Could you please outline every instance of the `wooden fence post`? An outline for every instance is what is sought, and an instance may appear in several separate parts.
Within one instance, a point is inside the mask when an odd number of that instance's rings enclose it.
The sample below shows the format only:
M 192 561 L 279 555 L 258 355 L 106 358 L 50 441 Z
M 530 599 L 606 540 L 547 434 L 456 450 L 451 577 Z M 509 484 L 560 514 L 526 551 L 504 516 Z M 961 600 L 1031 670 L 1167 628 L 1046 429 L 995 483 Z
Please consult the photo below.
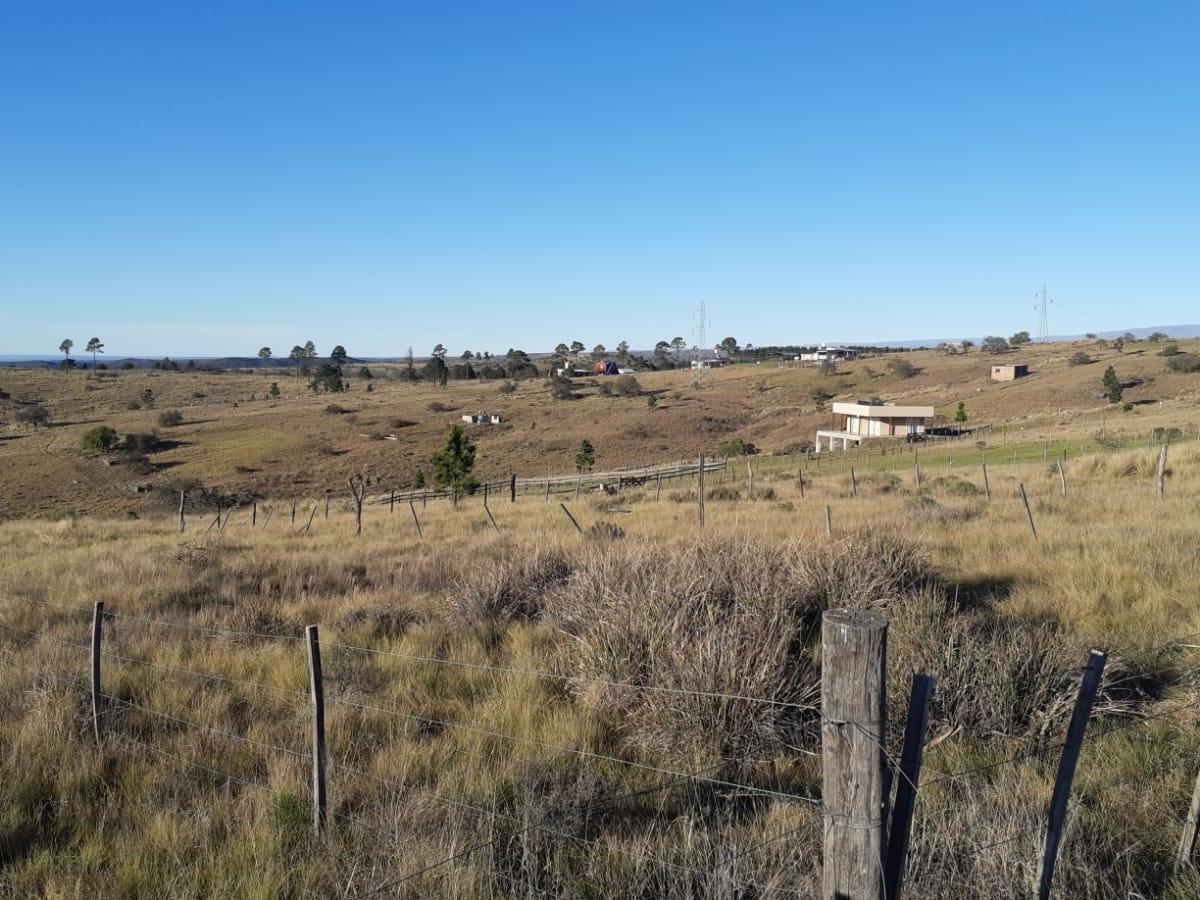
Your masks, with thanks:
M 560 506 L 568 518 L 575 527 L 578 532 L 582 534 L 582 528 L 568 509 L 565 504 L 560 502 Z
M 1185 822 L 1177 854 L 1176 869 L 1189 865 L 1195 851 L 1198 830 L 1200 830 L 1200 774 L 1198 774 L 1195 784 L 1189 809 Z
M 412 516 L 418 535 L 419 539 L 423 539 L 422 528 L 417 513 L 416 513 L 414 501 L 410 498 L 409 503 Z
M 832 537 L 833 532 L 832 527 L 832 513 L 831 506 L 827 505 L 826 508 L 826 516 L 827 536 Z
M 656 485 L 656 501 L 659 501 L 661 497 L 662 477 L 661 469 L 657 474 Z
M 1161 499 L 1165 496 L 1165 480 L 1167 469 L 1168 445 L 1164 443 L 1160 452 L 1157 470 L 1157 484 L 1156 489 L 1157 497 Z
M 96 743 L 99 748 L 101 743 L 99 718 L 102 692 L 101 671 L 102 636 L 102 625 L 105 605 L 103 601 L 94 602 L 91 649 L 91 692 L 93 727 Z
M 703 527 L 705 523 L 705 459 L 704 454 L 700 454 L 699 459 L 698 484 L 698 506 L 699 526 Z
M 881 900 L 883 887 L 885 787 L 886 779 L 885 743 L 887 619 L 872 611 L 839 609 L 826 611 L 822 618 L 821 663 L 824 835 L 823 900 Z
M 548 476 L 545 482 L 545 491 L 544 502 L 549 502 L 550 494 L 550 482 Z
M 798 474 L 798 483 L 801 500 L 805 499 L 805 481 L 803 468 L 802 467 Z
M 858 498 L 858 493 L 856 475 L 854 466 L 850 466 L 850 475 L 852 486 L 852 491 L 853 497 Z
M 392 488 L 389 494 L 389 514 L 394 513 L 395 495 L 395 490 L 396 489 Z M 486 483 L 485 485 L 485 493 L 486 491 Z
M 510 502 L 516 502 L 517 494 L 517 476 L 513 473 L 510 478 Z
M 1039 879 L 1038 900 L 1049 900 L 1057 855 L 1063 832 L 1071 786 L 1076 769 L 1087 724 L 1106 661 L 1106 653 L 1093 650 L 1089 656 L 1070 721 L 1066 741 L 1061 754 L 1051 800 L 1047 813 L 1047 829 Z
M 314 833 L 319 837 L 325 829 L 327 800 L 326 789 L 326 757 L 323 682 L 322 678 L 318 626 L 309 624 L 306 629 L 312 702 L 313 706 L 312 770 L 313 784 L 313 821 Z
M 318 503 L 314 501 L 314 505 L 310 511 L 310 515 L 305 526 L 300 530 L 306 533 L 310 531 L 313 520 L 318 507 Z
M 986 498 L 989 503 L 991 502 L 991 497 L 990 486 L 987 472 L 986 463 L 982 463 L 982 469 L 985 493 Z
M 1061 459 L 1057 463 L 1057 467 L 1060 480 L 1061 492 L 1062 496 L 1067 496 L 1067 481 Z
M 258 503 L 256 497 L 252 501 L 252 507 L 251 526 L 252 528 L 256 527 L 257 519 L 257 515 Z
M 179 507 L 178 511 L 179 527 L 180 534 L 185 531 L 185 512 L 186 490 L 179 490 Z
M 328 489 L 325 494 L 324 511 L 324 518 L 328 519 L 329 515 L 330 499 Z
M 356 528 L 356 535 L 361 535 L 362 531 L 362 510 L 365 493 L 365 482 L 361 475 L 357 487 L 350 477 L 346 480 L 355 504 Z
M 1038 537 L 1031 510 L 1023 483 L 1019 483 L 1019 487 L 1021 496 L 1027 516 L 1031 532 L 1035 540 L 1038 540 Z
M 912 680 L 908 713 L 900 762 L 899 779 L 889 830 L 884 873 L 886 900 L 899 900 L 902 889 L 908 845 L 920 778 L 928 707 L 933 690 L 933 680 L 929 675 L 915 674 Z

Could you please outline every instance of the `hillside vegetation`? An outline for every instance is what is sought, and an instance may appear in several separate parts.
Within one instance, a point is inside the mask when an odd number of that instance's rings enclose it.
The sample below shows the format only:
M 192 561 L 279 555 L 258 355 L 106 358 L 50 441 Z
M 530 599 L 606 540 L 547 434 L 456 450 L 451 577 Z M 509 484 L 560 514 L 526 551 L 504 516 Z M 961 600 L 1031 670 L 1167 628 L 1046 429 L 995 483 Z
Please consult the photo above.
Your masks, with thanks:
M 695 483 L 588 498 L 571 506 L 586 534 L 578 535 L 554 502 L 493 503 L 497 532 L 477 500 L 421 508 L 423 539 L 405 510 L 370 506 L 361 538 L 342 504 L 301 535 L 281 515 L 253 530 L 241 512 L 220 532 L 195 517 L 181 536 L 170 519 L 21 521 L 0 526 L 1 605 L 0 844 L 5 892 L 54 896 L 502 896 L 689 897 L 810 896 L 820 881 L 818 618 L 827 607 L 876 607 L 891 619 L 889 685 L 894 753 L 910 673 L 923 670 L 938 679 L 906 894 L 913 897 L 1012 897 L 1034 878 L 1058 742 L 1090 646 L 1112 654 L 1080 767 L 1058 878 L 1060 896 L 1194 896 L 1200 882 L 1171 864 L 1197 765 L 1194 633 L 1200 632 L 1194 535 L 1200 453 L 1193 442 L 1173 450 L 1166 499 L 1154 498 L 1154 449 L 1095 454 L 1067 461 L 1068 495 L 1063 498 L 1056 466 L 1037 462 L 993 467 L 987 502 L 976 465 L 929 465 L 919 497 L 909 466 L 863 473 L 856 498 L 844 468 L 806 469 L 802 499 L 795 467 L 757 470 L 753 490 L 737 468 L 712 478 L 704 532 L 696 531 Z M 320 625 L 329 711 L 331 821 L 324 839 L 310 836 L 307 745 L 310 723 L 303 627 Z M 108 604 L 101 746 L 91 736 L 86 648 L 93 600 Z M 1040 537 L 1034 541 L 1016 487 L 1026 485 Z
M 577 448 L 585 438 L 594 445 L 597 471 L 711 454 L 737 438 L 769 454 L 805 448 L 829 421 L 823 398 L 871 397 L 933 405 L 948 424 L 963 401 L 970 425 L 992 424 L 989 442 L 1040 444 L 1066 438 L 1091 442 L 1098 431 L 1145 435 L 1158 426 L 1195 428 L 1200 374 L 1168 371 L 1161 344 L 1138 342 L 1118 351 L 1087 343 L 1036 345 L 997 357 L 976 351 L 955 357 L 927 351 L 902 354 L 912 373 L 897 374 L 887 357 L 840 364 L 832 371 L 743 364 L 711 373 L 704 388 L 691 387 L 689 372 L 638 373 L 639 389 L 629 396 L 601 394 L 609 378 L 573 381 L 574 399 L 555 400 L 545 379 L 514 382 L 515 391 L 504 394 L 496 381 L 450 382 L 446 388 L 401 380 L 399 367 L 375 367 L 369 383 L 348 367 L 349 393 L 313 395 L 303 379 L 281 372 L 226 373 L 134 371 L 88 373 L 0 369 L 0 422 L 0 485 L 5 500 L 0 516 L 154 514 L 172 501 L 161 492 L 133 493 L 136 486 L 200 485 L 209 496 L 284 498 L 345 494 L 346 477 L 363 473 L 376 491 L 413 486 L 452 423 L 482 409 L 503 415 L 504 425 L 471 430 L 479 446 L 477 474 L 489 480 L 572 472 Z M 158 434 L 139 464 L 110 465 L 112 457 L 80 452 L 81 437 L 98 426 L 111 426 L 120 437 Z M 989 381 L 989 366 L 996 362 L 1028 361 L 1032 376 L 1006 385 Z M 1111 364 L 1127 386 L 1121 405 L 1109 404 L 1102 395 L 1102 373 Z M 37 402 L 51 415 L 49 428 L 19 424 L 19 412 Z M 174 410 L 182 414 L 179 425 L 162 425 L 159 419 Z M 1084 352 L 1093 362 L 1073 366 L 1075 354 Z M 1177 342 L 1182 351 L 1196 350 L 1200 342 Z M 279 385 L 280 397 L 270 397 L 271 383 Z

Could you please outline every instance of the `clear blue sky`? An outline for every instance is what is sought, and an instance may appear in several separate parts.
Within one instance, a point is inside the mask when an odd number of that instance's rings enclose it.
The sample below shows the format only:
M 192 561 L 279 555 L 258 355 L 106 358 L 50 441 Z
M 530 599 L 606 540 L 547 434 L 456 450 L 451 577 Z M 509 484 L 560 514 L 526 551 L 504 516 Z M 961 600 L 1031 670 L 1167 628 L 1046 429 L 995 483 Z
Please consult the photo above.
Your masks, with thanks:
M 527 3 L 83 2 L 5 2 L 0 7 L 0 353 L 53 352 L 62 338 L 102 337 L 111 354 L 251 354 L 266 343 L 283 355 L 295 343 L 344 344 L 352 355 L 394 355 L 442 342 L 452 350 L 548 349 L 560 340 L 646 347 L 679 334 L 691 340 L 694 307 L 702 297 L 711 307 L 711 343 L 728 334 L 752 343 L 983 335 L 1035 328 L 1034 291 L 1047 281 L 1054 297 L 1053 333 L 1200 321 L 1200 3 L 1081 3 Z

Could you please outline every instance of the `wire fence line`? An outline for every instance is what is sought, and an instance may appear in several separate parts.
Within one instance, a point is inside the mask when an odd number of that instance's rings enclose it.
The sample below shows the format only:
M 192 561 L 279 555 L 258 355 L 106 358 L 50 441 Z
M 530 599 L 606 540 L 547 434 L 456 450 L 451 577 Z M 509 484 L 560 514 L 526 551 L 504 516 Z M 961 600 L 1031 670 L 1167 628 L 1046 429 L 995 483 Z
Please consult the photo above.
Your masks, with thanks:
M 824 799 L 721 777 L 703 771 L 691 772 L 637 759 L 623 758 L 586 748 L 555 743 L 478 724 L 355 700 L 358 692 L 352 690 L 328 698 L 331 705 L 360 713 L 375 713 L 440 729 L 452 729 L 511 744 L 521 744 L 556 754 L 568 754 L 583 760 L 666 777 L 659 785 L 638 788 L 582 807 L 562 808 L 558 814 L 564 818 L 587 818 L 598 806 L 661 792 L 683 784 L 712 789 L 723 799 L 749 796 L 821 811 L 814 820 L 785 833 L 733 851 L 732 860 L 825 823 L 827 828 L 871 830 L 883 827 L 882 820 L 860 821 L 853 815 L 827 807 Z M 35 598 L 11 598 L 54 610 L 93 614 L 93 643 L 78 642 L 0 622 L 5 631 L 37 641 L 47 640 L 75 650 L 91 650 L 94 666 L 103 659 L 218 685 L 267 690 L 289 701 L 310 699 L 310 692 L 135 656 L 121 648 L 104 650 L 99 641 L 99 622 L 121 620 L 180 628 L 210 636 L 294 641 L 307 639 L 267 632 L 238 631 L 115 612 L 98 605 L 94 610 Z M 953 770 L 931 768 L 926 778 L 910 778 L 903 770 L 904 762 L 872 735 L 879 722 L 824 715 L 817 717 L 822 725 L 846 726 L 873 742 L 895 781 L 907 781 L 913 792 L 946 782 L 966 783 L 1029 760 L 1067 751 L 1071 740 L 1045 740 L 1003 759 Z M 93 696 L 104 703 L 106 720 L 116 725 L 119 713 L 148 715 L 188 733 L 198 733 L 216 740 L 242 743 L 268 755 L 280 754 L 295 760 L 308 760 L 310 753 L 204 723 L 149 705 L 137 698 L 101 690 Z M 510 675 L 569 681 L 573 676 L 545 671 L 411 655 L 335 641 L 317 643 L 349 653 L 380 654 L 423 665 L 451 666 Z M 624 690 L 641 690 L 685 698 L 761 704 L 814 712 L 814 706 L 737 694 L 587 678 L 582 681 Z M 1200 708 L 1200 700 L 1174 704 L 1159 712 L 1142 711 L 1114 724 L 1108 711 L 1103 712 L 1104 723 L 1089 736 L 1093 742 L 1123 730 L 1161 721 L 1177 727 L 1179 714 Z M 404 792 L 412 787 L 341 761 L 334 762 L 324 756 L 330 768 Z M 164 751 L 187 764 L 234 783 L 268 788 L 259 782 Z M 404 876 L 411 879 L 443 867 L 495 843 L 477 842 L 452 856 Z M 497 817 L 497 811 L 462 798 L 447 798 L 431 790 L 428 800 Z M 644 861 L 677 868 L 704 879 L 730 877 L 723 869 L 700 870 L 642 854 Z M 579 839 L 570 832 L 510 816 L 512 820 L 560 839 Z M 1137 652 L 1143 657 L 1179 645 L 1195 636 L 1190 633 Z M 639 852 L 631 847 L 583 839 L 597 852 Z M 1019 835 L 978 845 L 977 853 L 1023 838 Z M 113 727 L 104 730 L 149 746 L 123 729 Z M 765 890 L 777 888 L 747 880 L 745 886 Z M 1091 706 L 1084 720 L 1102 717 Z M 311 654 L 316 634 L 311 629 L 307 638 Z M 922 733 L 921 744 L 929 748 L 930 739 Z M 336 809 L 332 815 L 340 820 L 345 816 Z

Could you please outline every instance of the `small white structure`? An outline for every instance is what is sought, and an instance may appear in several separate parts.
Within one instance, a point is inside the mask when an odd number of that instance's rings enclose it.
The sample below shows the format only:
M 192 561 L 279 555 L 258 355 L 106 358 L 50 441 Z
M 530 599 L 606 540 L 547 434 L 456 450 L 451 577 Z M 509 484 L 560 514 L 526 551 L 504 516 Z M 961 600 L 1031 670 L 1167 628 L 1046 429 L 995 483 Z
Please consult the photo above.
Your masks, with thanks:
M 919 406 L 903 406 L 875 401 L 833 402 L 834 429 L 816 431 L 816 450 L 848 449 L 853 444 L 858 444 L 868 437 L 906 437 L 924 433 L 929 419 L 933 418 L 935 412 L 933 407 Z
M 706 371 L 715 368 L 721 367 L 726 364 L 726 360 L 717 358 L 705 358 L 703 359 L 692 359 L 690 364 L 692 370 L 702 370 Z
M 858 352 L 851 349 L 821 344 L 817 350 L 811 353 L 801 353 L 797 359 L 802 362 L 813 362 L 818 363 L 829 361 L 850 360 L 858 357 Z
M 499 415 L 481 411 L 475 414 L 463 414 L 462 421 L 469 424 L 480 425 L 496 425 L 501 424 L 503 418 Z

